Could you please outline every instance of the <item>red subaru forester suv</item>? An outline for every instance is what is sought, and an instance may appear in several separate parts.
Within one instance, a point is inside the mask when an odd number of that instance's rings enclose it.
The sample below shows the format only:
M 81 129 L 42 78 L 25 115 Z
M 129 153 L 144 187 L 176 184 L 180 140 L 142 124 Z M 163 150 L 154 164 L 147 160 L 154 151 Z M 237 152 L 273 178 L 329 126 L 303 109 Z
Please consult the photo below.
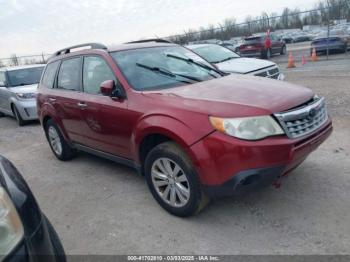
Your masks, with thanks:
M 53 153 L 61 160 L 70 160 L 80 149 L 133 167 L 145 176 L 149 188 L 154 197 L 164 209 L 177 216 L 190 216 L 198 211 L 213 197 L 235 194 L 272 184 L 296 167 L 329 136 L 332 130 L 331 121 L 327 113 L 324 98 L 316 96 L 310 89 L 270 79 L 240 75 L 225 75 L 189 50 L 179 45 L 157 41 L 151 42 L 122 44 L 110 48 L 94 43 L 66 48 L 55 53 L 48 63 L 42 77 L 37 98 L 38 115 Z M 81 50 L 84 45 L 91 48 Z

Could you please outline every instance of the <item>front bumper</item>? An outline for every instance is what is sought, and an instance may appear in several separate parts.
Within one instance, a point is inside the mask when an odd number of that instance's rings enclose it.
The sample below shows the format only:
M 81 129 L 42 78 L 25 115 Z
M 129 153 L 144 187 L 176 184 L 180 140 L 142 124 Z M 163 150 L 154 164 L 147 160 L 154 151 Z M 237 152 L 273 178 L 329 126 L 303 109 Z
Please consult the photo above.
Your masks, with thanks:
M 37 120 L 38 118 L 37 112 L 36 101 L 35 99 L 29 99 L 27 100 L 17 100 L 15 101 L 15 105 L 19 112 L 23 120 L 27 121 L 30 120 Z
M 253 50 L 249 51 L 240 51 L 240 56 L 245 57 L 261 57 L 262 55 L 262 51 L 260 50 Z
M 280 73 L 277 79 L 281 81 L 284 81 L 285 79 L 285 75 L 282 73 Z
M 272 137 L 258 141 L 246 141 L 237 139 L 218 132 L 213 133 L 191 147 L 193 161 L 199 174 L 202 184 L 209 195 L 222 195 L 233 194 L 244 191 L 249 188 L 256 188 L 261 186 L 270 185 L 281 177 L 285 175 L 302 163 L 312 151 L 313 151 L 324 141 L 328 138 L 332 131 L 332 124 L 329 119 L 323 126 L 305 138 L 295 139 L 290 139 L 285 136 L 280 136 Z

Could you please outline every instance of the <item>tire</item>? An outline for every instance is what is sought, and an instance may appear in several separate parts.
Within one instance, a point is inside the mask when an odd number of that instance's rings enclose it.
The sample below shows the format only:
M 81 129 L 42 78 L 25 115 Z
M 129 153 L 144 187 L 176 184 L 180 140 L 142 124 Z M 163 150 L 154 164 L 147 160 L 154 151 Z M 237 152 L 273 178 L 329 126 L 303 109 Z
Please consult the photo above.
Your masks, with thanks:
M 197 213 L 206 206 L 209 200 L 203 192 L 196 172 L 187 154 L 176 144 L 172 142 L 165 142 L 152 149 L 146 158 L 144 167 L 145 169 L 145 175 L 148 187 L 156 201 L 166 210 L 173 215 L 181 217 L 188 217 Z M 174 174 L 175 169 L 179 171 Z M 165 172 L 170 169 L 171 172 Z
M 77 153 L 77 150 L 71 147 L 64 138 L 55 122 L 51 119 L 49 120 L 48 120 L 45 126 L 45 133 L 51 149 L 54 154 L 58 159 L 62 161 L 66 161 L 71 159 L 75 157 Z
M 55 253 L 55 261 L 62 262 L 66 262 L 66 257 L 65 252 L 58 235 L 56 231 L 49 220 L 48 220 L 46 216 L 44 214 L 44 217 L 46 221 L 47 227 L 50 237 L 51 242 Z
M 286 46 L 284 45 L 281 50 L 280 54 L 283 55 L 287 54 L 286 53 Z
M 348 48 L 346 43 L 344 46 L 344 50 L 343 48 L 342 53 L 346 53 Z
M 24 121 L 15 105 L 12 106 L 13 112 L 13 113 L 17 122 L 19 126 L 21 126 L 25 125 L 26 121 Z

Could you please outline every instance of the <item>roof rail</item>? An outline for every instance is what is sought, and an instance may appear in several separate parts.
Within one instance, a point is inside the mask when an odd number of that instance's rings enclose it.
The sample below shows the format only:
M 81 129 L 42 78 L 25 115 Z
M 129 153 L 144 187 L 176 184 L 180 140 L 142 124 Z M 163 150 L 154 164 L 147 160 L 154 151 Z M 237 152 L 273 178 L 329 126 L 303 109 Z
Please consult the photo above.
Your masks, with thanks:
M 128 42 L 125 44 L 141 43 L 153 42 L 160 43 L 172 43 L 171 41 L 164 39 L 156 38 L 154 39 L 149 39 L 134 41 Z
M 104 45 L 99 43 L 86 43 L 84 44 L 83 44 L 72 46 L 59 50 L 54 53 L 52 57 L 58 56 L 62 54 L 66 54 L 70 53 L 72 49 L 74 49 L 84 47 L 90 47 L 92 49 L 106 49 L 108 48 Z

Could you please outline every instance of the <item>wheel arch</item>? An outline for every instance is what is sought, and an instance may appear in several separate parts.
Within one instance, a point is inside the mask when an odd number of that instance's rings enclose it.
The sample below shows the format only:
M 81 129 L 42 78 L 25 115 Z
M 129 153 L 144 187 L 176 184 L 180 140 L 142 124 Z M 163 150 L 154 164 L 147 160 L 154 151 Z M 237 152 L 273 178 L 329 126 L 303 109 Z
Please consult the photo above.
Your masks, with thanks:
M 203 137 L 197 134 L 182 122 L 174 118 L 166 116 L 159 116 L 153 116 L 143 119 L 137 126 L 134 130 L 132 137 L 132 146 L 134 158 L 136 163 L 142 167 L 145 159 L 150 150 L 159 144 L 168 141 L 172 141 L 180 146 L 188 155 L 192 159 L 191 153 L 190 146 Z

